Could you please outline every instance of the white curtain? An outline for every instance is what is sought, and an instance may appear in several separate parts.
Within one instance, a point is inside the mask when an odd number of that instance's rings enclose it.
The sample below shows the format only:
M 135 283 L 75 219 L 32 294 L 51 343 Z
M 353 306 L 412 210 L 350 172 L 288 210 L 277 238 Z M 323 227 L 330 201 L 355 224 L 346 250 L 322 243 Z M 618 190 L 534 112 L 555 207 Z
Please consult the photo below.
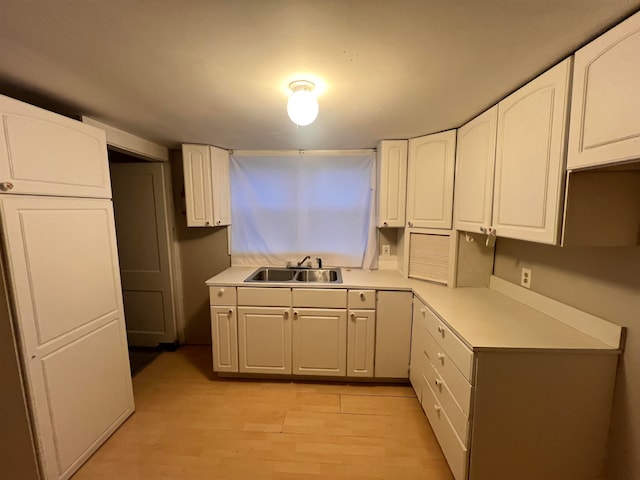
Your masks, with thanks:
M 375 219 L 375 153 L 346 154 L 337 152 L 306 152 L 294 155 L 283 153 L 263 153 L 259 155 L 235 154 L 231 156 L 232 237 L 231 245 L 232 265 L 246 265 L 283 266 L 290 262 L 294 265 L 309 254 L 315 266 L 316 258 L 322 258 L 324 265 L 363 268 L 377 268 L 377 254 Z

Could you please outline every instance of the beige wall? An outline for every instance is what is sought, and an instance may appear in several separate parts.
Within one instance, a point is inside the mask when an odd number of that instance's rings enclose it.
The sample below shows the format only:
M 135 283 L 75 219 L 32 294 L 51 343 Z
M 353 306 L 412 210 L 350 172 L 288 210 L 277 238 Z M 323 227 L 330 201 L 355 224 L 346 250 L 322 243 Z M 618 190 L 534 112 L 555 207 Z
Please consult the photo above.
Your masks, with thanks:
M 619 364 L 612 416 L 605 478 L 613 480 L 640 479 L 640 247 L 622 248 L 564 248 L 500 238 L 495 249 L 494 275 L 519 285 L 521 267 L 532 268 L 532 290 L 628 328 L 625 351 Z
M 184 179 L 181 152 L 172 152 L 172 176 L 175 212 L 174 218 L 180 265 L 182 296 L 182 312 L 184 320 L 185 344 L 211 344 L 211 335 L 208 291 L 204 282 L 209 278 L 219 273 L 230 266 L 230 257 L 228 253 L 228 236 L 226 227 L 186 227 L 186 211 L 184 195 Z
M 39 476 L 36 456 L 32 439 L 30 421 L 26 403 L 26 396 L 23 390 L 20 370 L 8 306 L 6 301 L 5 284 L 0 270 L 0 392 L 0 416 L 2 423 L 0 430 L 0 477 L 4 479 L 37 480 Z

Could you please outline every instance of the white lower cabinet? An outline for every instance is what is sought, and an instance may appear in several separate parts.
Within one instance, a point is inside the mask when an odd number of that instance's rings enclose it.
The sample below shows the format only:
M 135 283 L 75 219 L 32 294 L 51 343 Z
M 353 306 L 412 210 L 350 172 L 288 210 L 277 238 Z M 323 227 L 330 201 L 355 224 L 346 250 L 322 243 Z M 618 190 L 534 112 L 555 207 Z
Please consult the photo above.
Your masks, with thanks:
M 235 306 L 210 306 L 211 316 L 213 366 L 214 371 L 227 372 L 238 372 L 238 354 L 237 319 Z
M 239 372 L 254 373 L 274 373 L 287 374 L 292 372 L 291 352 L 292 338 L 291 315 L 291 307 L 238 307 L 238 344 Z
M 540 480 L 581 480 L 598 477 L 605 449 L 617 358 L 617 354 L 606 354 L 601 351 L 486 347 L 472 350 L 465 341 L 454 332 L 455 318 L 443 319 L 416 297 L 414 304 L 412 332 L 410 380 L 456 480 L 490 480 L 499 479 Z
M 212 328 L 213 367 L 216 372 L 231 373 L 374 378 L 407 378 L 411 340 L 411 327 L 412 293 L 405 291 L 384 291 L 335 288 L 299 288 L 211 286 L 209 290 Z
M 408 378 L 411 342 L 412 291 L 378 291 L 377 296 L 376 317 L 375 362 L 375 377 L 382 378 Z
M 374 357 L 376 321 L 375 310 L 353 310 L 349 309 L 349 314 L 347 330 L 347 376 L 360 377 L 373 377 L 374 371 Z
M 336 376 L 346 376 L 346 309 L 318 309 L 294 308 L 293 315 L 293 326 L 292 330 L 293 344 L 292 350 L 293 358 L 293 373 L 299 375 Z

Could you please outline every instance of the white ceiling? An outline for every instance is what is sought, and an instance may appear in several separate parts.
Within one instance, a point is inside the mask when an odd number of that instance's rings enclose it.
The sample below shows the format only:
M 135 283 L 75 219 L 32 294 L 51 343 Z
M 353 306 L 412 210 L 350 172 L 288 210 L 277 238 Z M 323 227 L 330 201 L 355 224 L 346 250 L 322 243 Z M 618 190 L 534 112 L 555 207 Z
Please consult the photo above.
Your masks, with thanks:
M 172 147 L 182 142 L 211 144 L 233 149 L 321 149 L 374 147 L 379 139 L 408 138 L 458 127 L 623 18 L 640 8 L 640 0 L 110 0 L 0 0 L 0 92 L 15 96 L 29 92 L 129 132 Z M 286 116 L 287 83 L 304 76 L 321 83 L 320 113 L 314 125 L 298 128 Z

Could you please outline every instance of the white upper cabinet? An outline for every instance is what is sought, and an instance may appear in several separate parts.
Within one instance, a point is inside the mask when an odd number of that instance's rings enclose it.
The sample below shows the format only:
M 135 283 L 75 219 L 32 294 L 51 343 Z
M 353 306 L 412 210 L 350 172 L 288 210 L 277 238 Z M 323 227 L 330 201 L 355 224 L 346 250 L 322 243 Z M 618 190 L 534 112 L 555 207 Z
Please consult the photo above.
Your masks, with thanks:
M 451 130 L 444 132 L 420 137 L 409 140 L 408 149 L 407 204 L 407 226 L 412 227 L 451 229 L 452 217 L 456 138 L 456 130 Z
M 572 57 L 570 57 L 527 84 L 498 104 L 498 121 L 493 212 L 493 225 L 498 236 L 551 244 L 558 244 L 564 186 L 565 156 L 565 139 L 568 116 L 568 98 Z
M 377 151 L 377 224 L 378 228 L 391 227 L 404 227 L 405 218 L 407 168 L 407 140 L 397 140 L 389 141 L 385 140 L 379 143 Z
M 487 229 L 491 224 L 496 141 L 498 110 L 497 105 L 458 129 L 456 153 L 454 228 L 458 230 L 486 233 Z
M 575 53 L 575 60 L 567 169 L 572 169 L 625 161 L 640 158 L 640 12 L 607 32 Z
M 106 198 L 111 198 L 111 190 L 105 136 L 104 131 L 69 118 L 0 95 L 0 119 L 2 131 L 0 135 L 0 192 L 7 193 Z
M 185 191 L 187 215 L 187 225 L 191 227 L 206 226 L 222 226 L 231 224 L 230 201 L 229 155 L 226 150 L 211 146 L 201 145 L 183 144 L 182 148 L 183 156 Z

